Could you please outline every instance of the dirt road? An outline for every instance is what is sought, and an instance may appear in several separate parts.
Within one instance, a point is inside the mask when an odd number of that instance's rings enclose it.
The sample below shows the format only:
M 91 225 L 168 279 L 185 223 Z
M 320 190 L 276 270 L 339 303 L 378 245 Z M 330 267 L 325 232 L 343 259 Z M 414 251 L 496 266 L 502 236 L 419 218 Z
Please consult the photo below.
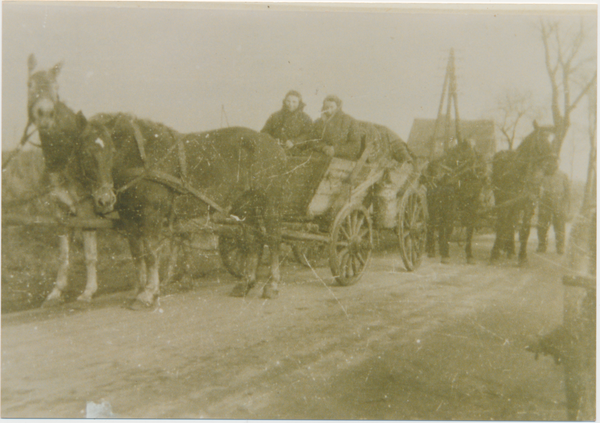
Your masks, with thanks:
M 520 268 L 508 262 L 493 267 L 486 263 L 492 237 L 479 236 L 474 247 L 478 265 L 465 265 L 456 245 L 452 245 L 453 262 L 447 266 L 428 258 L 415 273 L 406 273 L 394 251 L 377 252 L 365 277 L 354 287 L 334 287 L 327 267 L 314 272 L 291 264 L 283 267 L 283 284 L 280 299 L 267 301 L 260 299 L 260 289 L 255 288 L 245 300 L 227 296 L 235 280 L 221 271 L 211 277 L 195 280 L 191 290 L 162 297 L 159 308 L 151 312 L 133 312 L 121 306 L 131 292 L 100 296 L 87 310 L 72 310 L 68 304 L 57 310 L 35 310 L 2 315 L 2 417 L 85 417 L 86 402 L 108 402 L 119 418 L 321 419 L 561 420 L 566 418 L 562 368 L 547 357 L 537 360 L 523 348 L 537 336 L 561 324 L 563 291 L 559 256 L 551 252 L 541 256 L 532 253 L 528 267 Z

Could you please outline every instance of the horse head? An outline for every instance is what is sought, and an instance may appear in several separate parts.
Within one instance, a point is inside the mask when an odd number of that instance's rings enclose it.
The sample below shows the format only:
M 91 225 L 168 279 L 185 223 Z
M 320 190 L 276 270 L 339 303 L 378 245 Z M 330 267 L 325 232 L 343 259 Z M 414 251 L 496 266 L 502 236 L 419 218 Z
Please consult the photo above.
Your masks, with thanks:
M 55 107 L 59 100 L 57 77 L 63 65 L 63 61 L 58 63 L 48 70 L 41 70 L 34 72 L 37 62 L 34 55 L 30 54 L 28 61 L 28 114 L 30 122 L 34 124 L 38 129 L 42 131 L 51 129 L 55 123 Z
M 77 115 L 77 124 L 82 130 L 80 140 L 80 147 L 78 151 L 83 181 L 88 187 L 91 193 L 94 203 L 96 213 L 101 214 L 105 214 L 113 211 L 117 199 L 112 176 L 112 172 L 116 150 L 113 140 L 107 128 L 99 122 L 92 120 L 88 121 L 80 111 Z

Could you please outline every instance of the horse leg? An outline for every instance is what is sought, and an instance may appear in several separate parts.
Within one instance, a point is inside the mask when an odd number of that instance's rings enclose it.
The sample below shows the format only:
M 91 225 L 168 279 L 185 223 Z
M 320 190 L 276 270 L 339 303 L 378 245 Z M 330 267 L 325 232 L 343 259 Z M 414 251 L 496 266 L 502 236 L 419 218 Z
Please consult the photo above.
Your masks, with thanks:
M 472 224 L 468 224 L 466 228 L 466 245 L 465 250 L 467 263 L 470 264 L 474 264 L 475 262 L 472 253 L 472 239 L 474 231 L 474 225 Z
M 444 216 L 439 227 L 439 249 L 441 257 L 441 263 L 446 264 L 450 263 L 449 246 L 449 239 L 452 229 L 452 223 L 444 214 Z
M 83 232 L 84 248 L 87 276 L 86 286 L 84 292 L 76 300 L 81 301 L 90 302 L 94 293 L 97 291 L 97 263 L 98 259 L 97 250 L 97 238 L 95 230 L 84 230 Z
M 531 220 L 533 216 L 535 207 L 533 204 L 530 204 L 525 207 L 522 224 L 519 233 L 519 241 L 520 245 L 519 254 L 519 263 L 523 264 L 527 262 L 527 245 L 531 227 Z
M 435 253 L 436 247 L 435 248 L 436 225 L 437 213 L 435 209 L 435 205 L 432 198 L 432 194 L 428 194 L 427 199 L 429 214 L 427 221 L 426 246 L 426 252 L 428 257 L 431 258 L 435 257 Z
M 500 257 L 500 252 L 505 249 L 506 245 L 506 233 L 507 229 L 505 224 L 507 211 L 503 210 L 499 210 L 497 216 L 495 228 L 496 235 L 490 256 L 490 261 L 493 263 L 497 261 Z
M 230 295 L 234 297 L 245 297 L 256 283 L 256 275 L 258 267 L 262 254 L 262 245 L 255 244 L 252 247 L 244 249 L 243 259 L 243 280 L 235 285 Z
M 262 298 L 269 299 L 273 299 L 277 298 L 279 294 L 278 285 L 281 279 L 280 270 L 280 252 L 281 238 L 279 232 L 279 228 L 275 228 L 274 231 L 277 232 L 273 235 L 269 236 L 270 242 L 268 243 L 270 255 L 270 268 L 271 272 L 270 279 L 263 289 Z
M 147 307 L 153 305 L 159 292 L 159 285 L 160 281 L 159 274 L 159 247 L 160 247 L 158 239 L 153 239 L 156 237 L 146 237 L 142 240 L 144 251 L 143 260 L 145 263 L 147 274 L 147 282 L 144 290 L 136 296 L 136 301 Z
M 134 295 L 138 295 L 147 285 L 147 271 L 145 262 L 144 257 L 144 250 L 143 245 L 140 238 L 136 236 L 131 236 L 128 238 L 130 249 L 131 254 L 134 264 L 138 270 L 138 278 L 135 284 L 134 289 Z
M 66 289 L 68 282 L 69 256 L 69 248 L 72 235 L 70 232 L 59 236 L 59 267 L 55 285 L 53 289 L 46 299 L 44 305 L 50 305 L 54 303 L 62 301 L 62 292 Z
M 502 228 L 501 226 L 498 222 L 496 226 L 496 231 L 494 243 L 490 254 L 490 260 L 492 263 L 497 261 L 499 259 L 502 246 L 502 242 L 503 238 L 502 233 Z
M 435 257 L 435 226 L 431 221 L 427 222 L 426 246 L 426 248 L 427 256 L 431 258 Z

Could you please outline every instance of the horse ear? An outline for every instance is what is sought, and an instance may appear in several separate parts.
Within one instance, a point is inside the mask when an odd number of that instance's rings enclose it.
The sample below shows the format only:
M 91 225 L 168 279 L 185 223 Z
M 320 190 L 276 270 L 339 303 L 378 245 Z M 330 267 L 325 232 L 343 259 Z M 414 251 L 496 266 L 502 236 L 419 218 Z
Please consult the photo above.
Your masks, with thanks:
M 33 53 L 29 55 L 28 60 L 28 69 L 30 75 L 37 65 L 37 61 Z
M 83 111 L 79 111 L 76 115 L 76 120 L 77 128 L 81 131 L 83 131 L 87 125 L 89 123 L 88 122 L 83 113 L 81 112 Z
M 60 61 L 51 68 L 49 72 L 52 79 L 56 80 L 57 77 L 64 64 L 64 61 Z

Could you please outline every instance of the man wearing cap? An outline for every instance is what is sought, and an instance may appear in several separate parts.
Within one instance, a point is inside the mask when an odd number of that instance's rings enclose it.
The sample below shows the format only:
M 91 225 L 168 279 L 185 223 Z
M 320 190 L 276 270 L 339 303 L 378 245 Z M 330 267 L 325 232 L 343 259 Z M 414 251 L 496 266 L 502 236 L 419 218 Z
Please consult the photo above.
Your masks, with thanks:
M 565 234 L 565 225 L 570 205 L 570 185 L 567 175 L 562 172 L 558 169 L 558 157 L 553 155 L 548 164 L 545 170 L 545 174 L 542 184 L 542 190 L 540 198 L 537 230 L 538 236 L 538 252 L 546 252 L 547 244 L 547 235 L 551 223 L 554 229 L 556 245 L 556 250 L 558 254 L 563 254 L 564 250 Z
M 336 95 L 329 95 L 323 100 L 322 117 L 316 120 L 313 126 L 312 134 L 311 138 L 319 140 L 312 148 L 328 155 L 354 161 L 358 160 L 360 156 L 362 147 L 360 132 L 357 121 L 353 118 L 342 111 L 342 102 Z
M 288 149 L 292 148 L 296 144 L 304 142 L 309 138 L 312 126 L 312 120 L 303 110 L 305 105 L 299 92 L 291 90 L 285 96 L 281 110 L 274 113 L 269 117 L 261 132 L 269 134 L 279 142 L 279 144 Z

